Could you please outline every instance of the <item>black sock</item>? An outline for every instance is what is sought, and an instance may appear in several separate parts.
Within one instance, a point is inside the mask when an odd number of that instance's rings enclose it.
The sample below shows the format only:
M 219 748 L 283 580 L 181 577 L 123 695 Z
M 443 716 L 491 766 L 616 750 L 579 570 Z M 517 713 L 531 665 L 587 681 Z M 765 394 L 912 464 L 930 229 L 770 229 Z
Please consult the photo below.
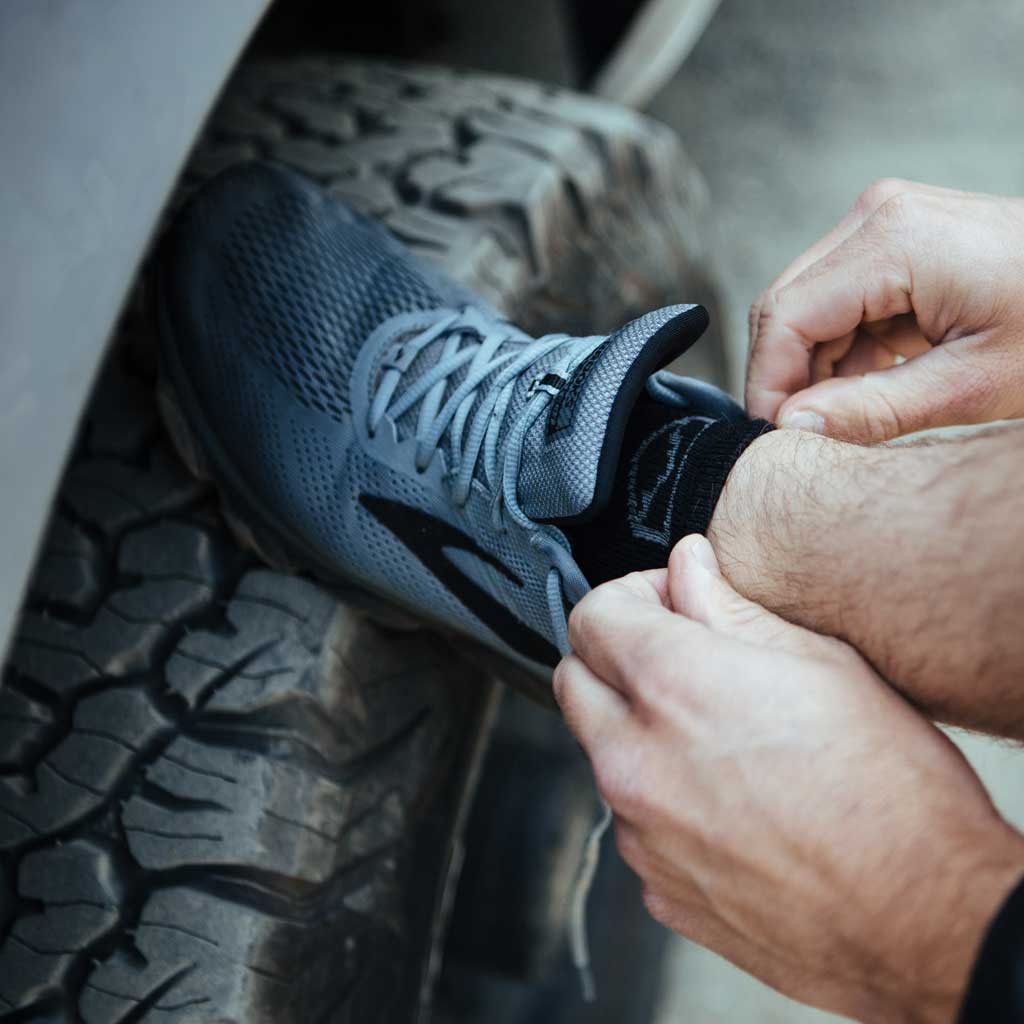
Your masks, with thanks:
M 672 546 L 686 534 L 705 533 L 729 472 L 750 443 L 775 427 L 764 420 L 713 419 L 701 416 L 680 417 L 678 412 L 645 395 L 640 398 L 627 424 L 618 471 L 609 505 L 594 521 L 566 529 L 576 561 L 592 586 L 634 571 L 665 566 Z

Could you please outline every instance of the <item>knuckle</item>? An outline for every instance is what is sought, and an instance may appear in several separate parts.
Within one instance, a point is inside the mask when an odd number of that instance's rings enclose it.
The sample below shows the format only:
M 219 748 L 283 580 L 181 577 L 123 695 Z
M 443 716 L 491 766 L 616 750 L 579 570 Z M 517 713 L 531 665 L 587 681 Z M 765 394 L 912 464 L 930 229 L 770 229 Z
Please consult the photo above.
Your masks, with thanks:
M 795 651 L 796 654 L 828 671 L 858 669 L 866 664 L 860 654 L 846 642 L 835 637 L 805 631 L 803 649 Z
M 764 298 L 765 293 L 762 293 L 749 307 L 747 318 L 749 344 L 753 345 L 756 340 L 760 321 L 760 313 Z
M 871 228 L 885 235 L 906 234 L 912 227 L 920 222 L 924 214 L 925 199 L 918 193 L 905 191 L 895 194 L 880 204 L 868 222 Z
M 679 680 L 696 652 L 707 653 L 710 634 L 706 626 L 680 615 L 676 615 L 663 622 L 652 623 L 643 637 L 637 653 L 637 669 L 649 679 L 651 686 L 677 688 Z
M 617 768 L 615 757 L 606 749 L 597 757 L 593 761 L 593 768 L 596 785 L 599 793 L 604 800 L 617 812 L 620 808 L 619 799 L 622 783 L 620 774 Z
M 757 318 L 754 322 L 756 337 L 761 337 L 766 329 L 770 327 L 774 321 L 779 303 L 780 290 L 773 286 L 764 291 L 751 308 L 750 315 Z
M 615 812 L 629 818 L 643 812 L 646 806 L 645 788 L 640 781 L 643 772 L 637 771 L 636 756 L 616 745 L 605 749 L 599 758 L 594 762 L 594 771 L 598 790 Z
M 667 631 L 659 631 L 651 634 L 638 652 L 633 666 L 635 691 L 639 700 L 648 707 L 663 707 L 677 698 L 680 691 L 679 678 L 677 670 L 679 648 Z
M 775 322 L 775 311 L 778 306 L 778 294 L 773 287 L 763 292 L 756 302 L 752 305 L 746 316 L 750 345 L 747 358 L 752 362 L 764 353 L 764 340 L 770 335 L 772 326 Z
M 773 286 L 766 290 L 756 304 L 751 307 L 750 315 L 752 319 L 751 346 L 749 352 L 749 369 L 756 374 L 767 371 L 777 355 L 780 332 L 785 335 L 786 297 L 787 286 L 779 287 Z
M 913 429 L 909 409 L 901 409 L 895 399 L 878 384 L 878 374 L 868 374 L 864 376 L 865 396 L 849 418 L 849 425 L 844 430 L 841 426 L 837 432 L 842 440 L 842 434 L 859 442 L 878 443 L 903 435 Z
M 907 193 L 913 188 L 913 184 L 906 180 L 895 177 L 885 177 L 872 182 L 858 197 L 854 205 L 855 210 L 865 216 L 869 215 L 892 199 Z
M 633 869 L 637 874 L 642 875 L 648 860 L 647 853 L 637 830 L 619 825 L 616 829 L 616 846 L 623 861 Z
M 627 592 L 630 596 L 646 600 L 652 596 L 652 587 L 643 570 L 635 570 L 622 577 L 617 581 L 618 587 L 621 592 Z
M 767 619 L 764 610 L 758 605 L 731 594 L 724 594 L 709 610 L 712 617 L 727 626 L 731 626 L 738 630 L 744 631 L 749 628 L 761 625 Z
M 658 923 L 666 927 L 671 927 L 671 914 L 669 901 L 659 892 L 652 887 L 644 885 L 642 895 L 643 904 L 647 913 Z
M 552 687 L 555 698 L 559 705 L 564 706 L 569 703 L 571 683 L 570 677 L 571 669 L 568 663 L 568 659 L 562 659 L 556 667 L 552 676 Z
M 578 658 L 572 656 L 565 659 L 557 666 L 552 680 L 555 699 L 566 723 L 571 732 L 578 734 L 587 716 L 585 703 L 582 697 L 580 685 L 586 670 Z
M 589 591 L 573 608 L 569 616 L 568 627 L 570 643 L 575 646 L 597 632 L 606 614 L 609 601 L 609 594 L 606 584 Z

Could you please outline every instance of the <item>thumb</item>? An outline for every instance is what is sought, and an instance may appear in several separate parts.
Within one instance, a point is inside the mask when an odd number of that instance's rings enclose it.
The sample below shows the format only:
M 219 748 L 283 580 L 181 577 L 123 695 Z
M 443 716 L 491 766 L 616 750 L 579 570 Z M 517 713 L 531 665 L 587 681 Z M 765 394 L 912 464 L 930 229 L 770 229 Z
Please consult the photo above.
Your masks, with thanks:
M 967 339 L 934 348 L 901 364 L 859 376 L 831 378 L 799 392 L 782 404 L 778 416 L 779 426 L 807 429 L 836 438 L 864 444 L 880 442 L 928 428 L 984 422 L 1000 417 L 997 405 L 999 389 L 993 388 L 990 376 L 953 349 Z
M 706 538 L 700 535 L 690 535 L 679 542 L 670 554 L 668 570 L 668 587 L 673 610 L 708 627 L 715 632 L 751 644 L 802 655 L 815 654 L 824 638 L 782 619 L 758 604 L 738 594 L 721 574 L 714 551 Z

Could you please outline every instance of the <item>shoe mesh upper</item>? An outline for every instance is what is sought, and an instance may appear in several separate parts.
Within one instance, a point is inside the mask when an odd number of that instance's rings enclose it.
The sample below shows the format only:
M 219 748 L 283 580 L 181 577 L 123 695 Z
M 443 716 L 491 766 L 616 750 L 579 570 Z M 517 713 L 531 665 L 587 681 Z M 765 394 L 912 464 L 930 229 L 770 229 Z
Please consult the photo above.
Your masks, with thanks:
M 346 232 L 331 231 L 304 195 L 283 194 L 250 206 L 237 218 L 224 249 L 226 280 L 238 311 L 245 340 L 300 402 L 341 422 L 348 411 L 348 380 L 361 343 L 385 319 L 396 314 L 444 304 L 406 256 L 380 244 L 380 230 L 356 220 Z

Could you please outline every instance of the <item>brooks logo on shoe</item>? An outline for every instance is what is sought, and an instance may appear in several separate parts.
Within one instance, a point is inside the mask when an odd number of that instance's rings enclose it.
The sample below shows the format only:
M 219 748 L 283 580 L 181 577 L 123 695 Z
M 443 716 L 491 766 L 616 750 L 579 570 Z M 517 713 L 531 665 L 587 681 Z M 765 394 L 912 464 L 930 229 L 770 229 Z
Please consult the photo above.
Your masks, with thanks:
M 552 665 L 557 663 L 559 655 L 554 646 L 514 615 L 453 563 L 445 551 L 450 550 L 464 551 L 494 568 L 512 585 L 518 588 L 523 586 L 522 580 L 498 559 L 483 549 L 469 536 L 450 524 L 422 510 L 385 498 L 363 493 L 358 501 L 380 523 L 398 538 L 416 557 L 464 606 L 509 646 L 538 663 Z
M 572 427 L 584 386 L 600 357 L 604 346 L 599 346 L 584 359 L 573 374 L 568 383 L 563 386 L 552 402 L 547 418 L 546 435 L 550 437 Z

